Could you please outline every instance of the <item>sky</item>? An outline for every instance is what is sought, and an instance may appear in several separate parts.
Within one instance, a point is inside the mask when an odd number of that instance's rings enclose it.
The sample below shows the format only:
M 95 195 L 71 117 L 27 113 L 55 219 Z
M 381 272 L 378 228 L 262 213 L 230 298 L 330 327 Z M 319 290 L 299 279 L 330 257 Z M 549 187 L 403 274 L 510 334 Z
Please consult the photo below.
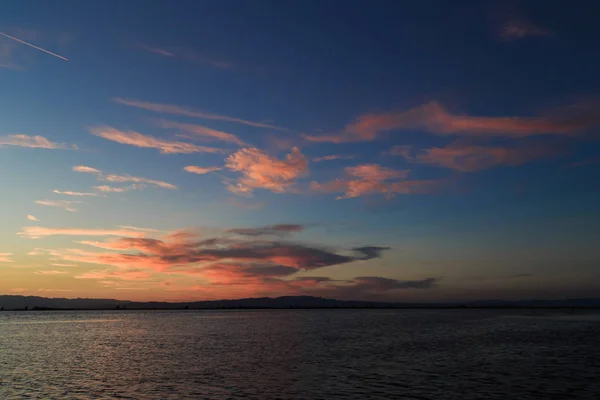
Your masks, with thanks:
M 309 1 L 55 1 L 3 2 L 0 24 L 0 294 L 175 301 L 310 294 L 341 299 L 401 301 L 463 301 L 481 299 L 549 299 L 600 297 L 600 147 L 599 2 L 582 0 L 570 5 L 562 1 Z

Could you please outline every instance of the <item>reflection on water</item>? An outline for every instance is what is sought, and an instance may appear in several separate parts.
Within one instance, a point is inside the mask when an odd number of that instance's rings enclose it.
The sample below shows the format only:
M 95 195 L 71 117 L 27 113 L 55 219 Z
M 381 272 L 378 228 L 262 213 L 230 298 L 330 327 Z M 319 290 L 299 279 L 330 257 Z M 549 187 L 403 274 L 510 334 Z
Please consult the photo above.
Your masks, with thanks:
M 420 311 L 416 310 L 380 311 L 374 310 L 188 311 L 161 312 L 56 312 L 0 313 L 0 399 L 44 398 L 59 399 L 313 399 L 595 399 L 600 399 L 600 321 L 592 316 L 573 318 L 528 316 L 507 318 L 499 311 L 472 310 Z

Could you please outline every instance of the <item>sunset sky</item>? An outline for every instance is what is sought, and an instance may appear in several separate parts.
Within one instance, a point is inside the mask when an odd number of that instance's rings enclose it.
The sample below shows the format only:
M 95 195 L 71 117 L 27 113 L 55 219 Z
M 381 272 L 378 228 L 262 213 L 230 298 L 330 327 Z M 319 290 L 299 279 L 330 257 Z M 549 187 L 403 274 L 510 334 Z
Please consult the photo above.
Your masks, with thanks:
M 0 294 L 171 301 L 289 295 L 311 295 L 348 299 L 415 301 L 600 297 L 600 54 L 598 50 L 600 1 L 428 1 L 4 1 L 0 20 Z

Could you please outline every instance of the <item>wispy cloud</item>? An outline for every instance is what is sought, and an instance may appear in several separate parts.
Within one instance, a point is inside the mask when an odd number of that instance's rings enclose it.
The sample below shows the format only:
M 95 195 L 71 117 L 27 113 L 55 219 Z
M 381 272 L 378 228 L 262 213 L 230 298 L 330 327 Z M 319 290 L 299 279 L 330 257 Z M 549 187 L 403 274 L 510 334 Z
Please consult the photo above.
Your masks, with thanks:
M 107 185 L 94 186 L 94 189 L 104 193 L 122 193 L 127 192 L 133 190 L 141 190 L 143 189 L 147 186 L 143 184 L 132 184 L 134 185 L 130 185 L 122 187 L 115 187 Z
M 520 165 L 538 158 L 554 155 L 557 153 L 557 149 L 552 147 L 544 146 L 515 147 L 495 146 L 465 145 L 457 143 L 445 147 L 425 149 L 414 158 L 416 162 L 448 168 L 463 172 L 473 172 L 491 168 L 502 165 L 513 166 Z
M 8 263 L 13 262 L 12 257 L 12 253 L 0 253 L 0 262 L 3 263 Z
M 104 181 L 122 183 L 133 182 L 137 184 L 146 184 L 168 189 L 177 189 L 177 186 L 171 184 L 163 181 L 127 175 L 106 174 L 96 168 L 80 165 L 72 168 L 73 171 L 77 172 L 88 173 L 96 175 L 98 179 Z M 119 192 L 128 190 L 141 189 L 144 187 L 140 185 L 132 185 L 125 190 L 119 190 L 123 188 L 112 188 L 108 186 L 96 186 L 94 189 L 105 192 Z
M 356 158 L 356 156 L 350 155 L 337 155 L 333 154 L 335 155 L 328 155 L 319 157 L 315 157 L 313 158 L 313 162 L 331 161 L 340 159 L 341 160 L 347 160 Z
M 80 165 L 81 166 L 77 166 L 73 167 L 73 171 L 78 172 L 87 173 L 99 174 L 103 173 L 99 170 L 98 169 L 86 166 Z
M 27 219 L 30 221 L 39 222 L 40 220 L 34 216 L 32 215 L 27 215 Z
M 82 203 L 81 201 L 77 201 L 55 200 L 37 200 L 39 201 L 35 201 L 35 204 L 52 207 L 62 208 L 70 212 L 75 212 L 78 210 L 72 205 Z
M 239 139 L 236 135 L 229 133 L 212 129 L 201 125 L 182 123 L 164 120 L 160 120 L 156 122 L 162 127 L 168 129 L 175 129 L 194 135 L 194 136 L 209 139 L 213 139 L 236 144 L 244 147 L 245 143 Z
M 233 171 L 239 172 L 241 176 L 234 185 L 229 185 L 228 188 L 232 193 L 243 195 L 250 195 L 254 189 L 263 189 L 278 193 L 283 193 L 292 189 L 298 178 L 308 175 L 308 161 L 296 146 L 283 160 L 269 155 L 256 148 L 244 148 L 229 156 L 226 160 L 226 167 Z
M 142 43 L 136 43 L 136 46 L 141 49 L 149 52 L 161 55 L 167 57 L 173 57 L 174 55 L 172 52 L 161 48 L 150 46 L 146 44 Z
M 112 99 L 117 103 L 159 113 L 180 115 L 202 119 L 217 120 L 242 124 L 255 127 L 272 129 L 275 130 L 286 130 L 288 129 L 265 123 L 247 120 L 233 117 L 206 112 L 182 106 L 157 103 L 148 102 L 136 100 L 119 98 Z
M 523 39 L 529 37 L 549 37 L 555 35 L 550 30 L 537 26 L 532 22 L 521 16 L 510 18 L 504 21 L 497 32 L 499 39 L 507 41 L 513 41 Z
M 330 193 L 343 192 L 337 199 L 344 199 L 358 197 L 376 193 L 383 194 L 388 198 L 394 197 L 397 194 L 408 194 L 427 193 L 439 187 L 442 182 L 434 180 L 405 180 L 409 174 L 409 170 L 396 170 L 382 167 L 376 164 L 367 164 L 354 167 L 348 167 L 344 170 L 348 177 L 331 181 L 323 184 L 316 182 L 312 182 L 311 187 L 313 191 L 323 193 Z
M 96 136 L 122 144 L 143 148 L 151 148 L 158 149 L 163 154 L 181 154 L 204 153 L 220 153 L 224 150 L 216 148 L 196 145 L 191 143 L 165 140 L 133 131 L 123 131 L 107 126 L 90 129 L 91 133 Z
M 230 229 L 225 232 L 230 233 L 237 235 L 246 236 L 283 236 L 288 235 L 292 233 L 297 233 L 301 232 L 305 229 L 304 225 L 296 224 L 279 224 L 275 225 L 271 225 L 259 227 L 251 228 L 238 228 Z
M 191 166 L 187 166 L 183 169 L 187 172 L 188 172 L 201 175 L 216 171 L 218 171 L 222 169 L 221 167 L 207 167 Z
M 99 194 L 95 193 L 78 192 L 70 191 L 64 191 L 56 190 L 57 189 L 53 190 L 53 193 L 61 195 L 74 196 L 78 197 L 99 196 Z
M 155 233 L 160 231 L 158 229 L 148 228 L 144 228 L 132 226 L 123 225 L 125 226 L 121 226 L 119 227 L 123 229 L 130 230 L 144 232 L 153 232 Z
M 13 146 L 31 148 L 56 149 L 76 149 L 76 146 L 72 146 L 70 147 L 65 144 L 61 143 L 57 143 L 53 142 L 46 138 L 42 136 L 32 136 L 21 134 L 16 134 L 14 135 L 9 135 L 4 137 L 0 137 L 0 147 L 5 146 Z
M 34 273 L 34 274 L 43 275 L 60 275 L 69 273 L 67 271 L 57 270 L 40 270 L 35 272 Z
M 396 156 L 401 156 L 407 159 L 411 159 L 412 157 L 411 155 L 413 147 L 412 145 L 395 145 L 387 151 L 386 151 L 381 154 L 385 155 Z
M 436 102 L 431 102 L 406 111 L 376 114 L 368 114 L 360 116 L 352 123 L 346 126 L 344 132 L 336 134 L 319 136 L 304 135 L 305 139 L 311 141 L 337 143 L 367 141 L 376 140 L 381 133 L 397 130 L 421 130 L 439 135 L 450 135 L 488 137 L 504 137 L 519 138 L 538 135 L 572 135 L 584 132 L 592 128 L 600 125 L 600 106 L 596 103 L 581 103 L 557 109 L 548 114 L 536 117 L 485 117 L 454 114 L 445 109 L 442 105 Z
M 105 236 L 119 236 L 139 238 L 146 236 L 146 232 L 129 229 L 93 229 L 71 228 L 52 228 L 31 226 L 29 227 L 24 227 L 21 231 L 16 234 L 19 236 L 29 238 L 39 238 L 49 236 L 98 236 L 96 237 Z
M 135 46 L 140 49 L 145 51 L 166 57 L 179 59 L 196 64 L 207 66 L 223 70 L 230 70 L 234 68 L 233 63 L 206 56 L 199 53 L 191 49 L 178 47 L 165 49 L 160 47 L 153 46 L 143 43 L 135 43 Z

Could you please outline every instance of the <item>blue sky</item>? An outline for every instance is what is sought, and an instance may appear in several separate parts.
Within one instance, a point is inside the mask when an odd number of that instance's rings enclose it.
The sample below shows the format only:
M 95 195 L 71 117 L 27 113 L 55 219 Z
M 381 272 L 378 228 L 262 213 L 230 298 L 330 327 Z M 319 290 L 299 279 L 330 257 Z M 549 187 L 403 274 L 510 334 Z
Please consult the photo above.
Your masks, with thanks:
M 600 5 L 589 0 L 571 8 L 558 1 L 521 2 L 433 1 L 413 2 L 255 2 L 8 2 L 0 18 L 0 53 L 0 181 L 5 193 L 0 200 L 0 293 L 172 300 L 292 294 L 308 294 L 345 298 L 430 301 L 493 298 L 587 297 L 598 293 L 597 251 L 600 160 L 597 132 L 600 125 L 598 30 L 595 21 Z M 68 59 L 62 59 L 17 41 L 13 37 Z

